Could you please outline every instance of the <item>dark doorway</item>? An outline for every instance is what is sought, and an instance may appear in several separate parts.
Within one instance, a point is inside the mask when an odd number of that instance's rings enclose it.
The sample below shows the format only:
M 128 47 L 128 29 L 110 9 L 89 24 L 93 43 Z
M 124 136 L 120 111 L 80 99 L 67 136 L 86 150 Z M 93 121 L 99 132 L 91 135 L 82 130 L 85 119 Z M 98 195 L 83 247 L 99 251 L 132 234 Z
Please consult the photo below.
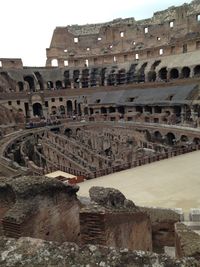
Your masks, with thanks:
M 40 117 L 44 115 L 43 114 L 42 105 L 39 103 L 34 103 L 33 106 L 33 115 L 36 116 Z

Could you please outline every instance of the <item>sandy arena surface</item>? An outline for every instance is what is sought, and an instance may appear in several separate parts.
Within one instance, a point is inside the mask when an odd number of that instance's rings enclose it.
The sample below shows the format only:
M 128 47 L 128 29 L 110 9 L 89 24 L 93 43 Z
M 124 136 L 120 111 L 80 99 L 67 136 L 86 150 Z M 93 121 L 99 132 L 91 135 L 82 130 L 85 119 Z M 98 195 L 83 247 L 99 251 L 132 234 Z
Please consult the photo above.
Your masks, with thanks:
M 181 208 L 185 211 L 188 212 L 190 208 L 200 208 L 200 151 L 197 151 L 168 159 L 131 169 L 112 174 L 84 182 L 79 184 L 80 188 L 78 195 L 83 196 L 88 196 L 88 191 L 90 187 L 95 185 L 98 186 L 111 187 L 119 189 L 127 198 L 133 200 L 136 205 L 145 206 L 150 206 L 172 208 Z

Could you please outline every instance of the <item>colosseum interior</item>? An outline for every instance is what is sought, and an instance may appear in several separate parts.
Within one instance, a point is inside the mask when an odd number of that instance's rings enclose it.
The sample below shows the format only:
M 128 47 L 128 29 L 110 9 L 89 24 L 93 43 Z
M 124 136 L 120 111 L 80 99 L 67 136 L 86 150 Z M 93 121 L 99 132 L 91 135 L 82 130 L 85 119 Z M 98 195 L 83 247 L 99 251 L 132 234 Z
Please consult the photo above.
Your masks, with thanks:
M 192 208 L 187 216 L 177 207 L 164 208 L 136 205 L 117 189 L 95 186 L 96 178 L 119 172 L 140 167 L 186 154 L 191 155 L 200 149 L 200 0 L 194 0 L 189 4 L 185 4 L 154 13 L 152 18 L 137 21 L 133 18 L 119 19 L 99 24 L 75 25 L 55 28 L 50 45 L 46 50 L 46 67 L 25 67 L 20 58 L 0 58 L 0 219 L 0 266 L 140 266 L 189 266 L 200 266 L 200 207 Z M 89 191 L 89 198 L 77 193 L 82 184 L 86 184 L 90 180 L 94 185 Z M 63 181 L 61 175 L 57 178 L 49 178 L 47 174 L 57 172 L 73 175 L 73 182 Z

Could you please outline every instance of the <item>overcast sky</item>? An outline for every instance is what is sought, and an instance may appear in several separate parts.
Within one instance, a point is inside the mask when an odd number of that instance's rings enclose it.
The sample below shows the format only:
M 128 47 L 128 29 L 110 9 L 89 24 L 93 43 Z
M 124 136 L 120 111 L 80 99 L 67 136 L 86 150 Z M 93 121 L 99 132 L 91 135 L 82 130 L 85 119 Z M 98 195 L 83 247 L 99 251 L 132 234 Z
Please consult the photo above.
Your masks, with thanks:
M 72 24 L 80 24 L 104 22 L 119 18 L 135 17 L 136 20 L 147 18 L 152 16 L 154 12 L 165 9 L 173 5 L 181 5 L 184 3 L 190 3 L 192 0 L 47 0 L 2 0 L 1 3 L 0 28 L 0 58 L 22 58 L 24 66 L 44 66 L 46 59 L 46 48 L 49 47 L 53 31 L 56 26 L 66 26 Z

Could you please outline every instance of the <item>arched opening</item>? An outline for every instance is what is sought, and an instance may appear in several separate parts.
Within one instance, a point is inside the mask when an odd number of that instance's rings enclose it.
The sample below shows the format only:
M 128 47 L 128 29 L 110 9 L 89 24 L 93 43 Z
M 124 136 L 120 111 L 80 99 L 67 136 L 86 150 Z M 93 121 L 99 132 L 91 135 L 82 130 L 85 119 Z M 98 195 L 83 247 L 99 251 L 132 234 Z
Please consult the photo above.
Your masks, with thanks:
M 79 84 L 80 80 L 79 79 L 80 71 L 79 70 L 75 70 L 74 69 L 73 74 L 74 88 L 79 88 Z
M 180 139 L 180 141 L 186 143 L 184 142 L 188 142 L 189 139 L 188 138 L 186 135 L 182 135 Z
M 24 86 L 23 82 L 20 81 L 17 83 L 19 91 L 22 92 L 24 90 Z
M 75 99 L 74 104 L 74 113 L 77 114 L 77 101 Z
M 153 72 L 161 62 L 161 60 L 157 60 L 152 64 L 151 69 Z
M 69 71 L 65 71 L 64 74 L 64 82 L 65 88 L 67 88 L 71 87 L 70 78 L 70 76 Z
M 39 103 L 34 103 L 32 107 L 33 107 L 33 115 L 35 116 L 42 117 L 43 116 L 43 112 L 42 105 Z
M 147 66 L 148 63 L 146 61 L 141 67 L 138 72 L 137 77 L 138 75 L 138 82 L 145 82 L 145 70 Z
M 174 68 L 170 70 L 170 79 L 175 79 L 179 78 L 179 71 L 175 68 Z
M 163 139 L 161 133 L 159 131 L 155 131 L 154 134 L 154 139 L 157 141 L 161 142 Z
M 51 109 L 51 113 L 52 115 L 56 115 L 57 113 L 57 107 L 56 106 L 52 106 Z
M 44 84 L 42 76 L 39 72 L 36 72 L 34 73 L 37 79 L 40 89 L 40 90 L 44 90 Z
M 116 111 L 115 107 L 109 107 L 108 111 L 109 109 L 109 113 L 114 113 Z
M 88 115 L 88 107 L 85 107 L 84 110 L 84 115 Z
M 125 113 L 125 109 L 124 106 L 119 106 L 117 109 L 119 113 L 124 114 Z
M 155 106 L 154 108 L 154 112 L 156 113 L 160 113 L 158 114 L 162 113 L 162 108 L 159 106 Z
M 65 135 L 69 138 L 70 138 L 72 134 L 72 130 L 68 128 L 66 128 L 64 132 L 64 136 Z
M 73 112 L 73 110 L 72 101 L 70 100 L 69 99 L 66 103 L 67 109 L 67 115 L 72 116 Z
M 150 82 L 154 82 L 156 79 L 156 72 L 154 71 L 150 71 L 148 74 L 148 81 Z
M 107 114 L 107 109 L 105 107 L 101 107 L 101 114 Z
M 84 69 L 82 72 L 82 77 L 81 82 L 82 80 L 82 86 L 83 88 L 87 88 L 89 84 L 88 85 L 89 77 L 89 69 Z
M 61 105 L 59 108 L 61 116 L 62 115 L 66 114 L 65 113 L 65 109 L 64 105 Z
M 166 81 L 167 79 L 167 68 L 165 67 L 163 68 L 161 68 L 158 73 L 158 75 L 160 79 Z
M 81 104 L 79 102 L 77 106 L 78 115 L 81 116 L 82 114 Z
M 80 135 L 81 131 L 80 127 L 79 129 L 78 127 L 76 130 L 76 135 Z
M 183 68 L 181 72 L 181 77 L 184 78 L 189 78 L 190 76 L 190 68 L 188 67 L 183 67 Z
M 29 90 L 31 91 L 35 91 L 35 87 L 34 78 L 31 76 L 26 76 L 23 78 L 25 79 L 23 80 L 27 82 L 29 86 Z
M 143 109 L 142 106 L 137 106 L 135 107 L 136 111 L 136 112 L 143 113 Z
M 47 84 L 47 89 L 50 90 L 54 88 L 53 86 L 53 82 L 52 81 L 48 81 Z
M 115 68 L 114 70 L 113 68 L 108 76 L 108 81 L 107 82 L 109 83 L 107 84 L 111 86 L 115 85 L 116 81 L 116 77 Z
M 200 143 L 200 138 L 196 137 L 193 139 L 193 143 L 197 145 L 199 145 Z
M 98 69 L 96 68 L 94 69 L 92 69 L 90 77 L 90 81 L 91 87 L 93 87 L 97 85 L 97 81 Z
M 125 69 L 122 69 L 118 71 L 117 78 L 117 84 L 125 84 L 126 82 L 126 73 Z
M 90 115 L 92 115 L 94 112 L 93 108 L 90 108 L 89 111 L 90 111 Z
M 102 68 L 104 69 L 101 69 L 100 73 L 100 77 L 101 81 L 100 80 L 100 85 L 104 86 L 105 84 L 105 80 L 106 68 Z
M 176 138 L 174 134 L 170 132 L 166 134 L 168 135 L 164 136 L 166 137 L 165 140 L 167 144 L 171 146 L 175 144 L 176 140 Z
M 51 62 L 51 66 L 54 67 L 58 67 L 58 60 L 56 59 L 52 59 Z
M 62 82 L 58 80 L 57 82 L 56 80 L 56 88 L 57 90 L 62 89 Z
M 200 77 L 200 65 L 196 65 L 198 66 L 195 66 L 194 71 L 194 76 L 196 77 Z
M 181 112 L 181 107 L 179 106 L 174 106 L 174 112 L 178 118 L 179 116 L 180 118 Z
M 136 76 L 135 72 L 137 64 L 131 64 L 131 66 L 128 72 L 127 73 L 127 83 L 131 83 L 136 81 Z
M 144 109 L 146 113 L 152 114 L 152 107 L 148 106 L 145 106 Z
M 145 137 L 148 142 L 151 142 L 152 140 L 152 138 L 150 133 L 147 129 L 145 132 Z

